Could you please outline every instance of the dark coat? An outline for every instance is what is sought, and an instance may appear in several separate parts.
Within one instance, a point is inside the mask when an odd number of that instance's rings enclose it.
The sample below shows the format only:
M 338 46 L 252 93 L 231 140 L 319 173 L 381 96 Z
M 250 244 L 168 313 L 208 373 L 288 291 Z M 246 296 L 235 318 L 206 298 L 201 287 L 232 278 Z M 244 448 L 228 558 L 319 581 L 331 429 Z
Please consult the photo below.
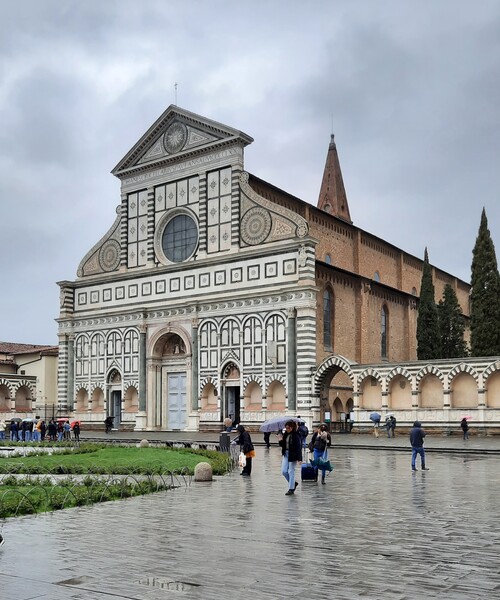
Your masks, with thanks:
M 312 435 L 311 441 L 308 448 L 312 451 L 315 449 L 324 452 L 327 446 L 330 447 L 331 445 L 331 437 L 329 433 L 327 435 L 327 439 L 325 440 L 320 437 L 317 431 Z
M 289 433 L 285 432 L 283 436 L 283 439 L 278 442 L 281 447 L 282 454 L 284 457 L 287 447 L 287 442 L 288 436 L 290 436 L 289 453 L 288 458 L 289 462 L 302 461 L 302 442 L 300 437 L 297 431 L 293 431 Z
M 239 435 L 234 441 L 235 443 L 240 445 L 241 450 L 245 455 L 255 449 L 254 448 L 250 435 L 245 429 L 242 433 L 241 431 Z
M 410 441 L 412 447 L 417 448 L 423 447 L 424 443 L 425 433 L 419 424 L 418 426 L 413 427 L 410 432 Z

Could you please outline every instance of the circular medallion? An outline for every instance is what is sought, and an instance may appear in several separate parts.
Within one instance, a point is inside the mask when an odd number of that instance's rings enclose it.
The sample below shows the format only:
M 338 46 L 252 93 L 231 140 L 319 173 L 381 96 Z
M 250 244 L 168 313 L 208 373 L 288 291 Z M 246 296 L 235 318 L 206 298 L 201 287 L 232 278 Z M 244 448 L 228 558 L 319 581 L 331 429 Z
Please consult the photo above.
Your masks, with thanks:
M 187 139 L 187 127 L 183 124 L 179 122 L 175 122 L 166 130 L 164 137 L 164 141 L 165 149 L 171 154 L 177 153 L 182 150 L 186 143 Z
M 308 230 L 306 225 L 299 225 L 297 228 L 296 232 L 298 237 L 303 237 L 306 235 L 307 235 Z
M 115 240 L 108 240 L 104 244 L 100 250 L 99 255 L 99 264 L 102 270 L 106 272 L 114 271 L 118 268 L 120 261 L 120 244 Z
M 249 245 L 256 245 L 262 243 L 269 235 L 272 226 L 271 217 L 268 211 L 260 207 L 255 207 L 248 210 L 243 217 L 241 223 L 241 233 L 243 241 Z

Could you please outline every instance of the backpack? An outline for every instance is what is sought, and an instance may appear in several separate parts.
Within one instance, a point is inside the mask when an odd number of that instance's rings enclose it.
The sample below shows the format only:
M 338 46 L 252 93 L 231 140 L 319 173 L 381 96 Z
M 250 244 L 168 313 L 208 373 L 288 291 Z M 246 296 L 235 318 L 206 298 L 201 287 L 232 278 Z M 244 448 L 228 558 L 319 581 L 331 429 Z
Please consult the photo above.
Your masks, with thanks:
M 299 435 L 305 439 L 308 436 L 309 432 L 309 431 L 306 425 L 305 424 L 301 424 L 298 429 L 298 431 Z

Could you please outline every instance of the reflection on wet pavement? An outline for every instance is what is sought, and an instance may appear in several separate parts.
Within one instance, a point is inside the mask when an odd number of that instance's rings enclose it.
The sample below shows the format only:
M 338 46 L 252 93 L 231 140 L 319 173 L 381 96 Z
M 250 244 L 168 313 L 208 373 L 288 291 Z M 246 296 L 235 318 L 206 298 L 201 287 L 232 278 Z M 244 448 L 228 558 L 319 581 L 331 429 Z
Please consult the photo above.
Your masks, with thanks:
M 332 458 L 335 468 L 324 486 L 314 482 L 300 484 L 295 496 L 285 497 L 286 483 L 281 474 L 279 449 L 258 449 L 251 478 L 241 478 L 237 471 L 215 481 L 145 497 L 6 521 L 2 530 L 7 542 L 0 550 L 0 585 L 8 597 L 24 600 L 31 598 L 78 600 L 125 599 L 150 600 L 174 598 L 204 599 L 232 599 L 331 598 L 339 599 L 500 598 L 497 546 L 500 532 L 500 457 L 487 457 L 480 461 L 467 456 L 431 453 L 428 457 L 429 472 L 410 471 L 410 453 L 352 449 L 334 449 Z

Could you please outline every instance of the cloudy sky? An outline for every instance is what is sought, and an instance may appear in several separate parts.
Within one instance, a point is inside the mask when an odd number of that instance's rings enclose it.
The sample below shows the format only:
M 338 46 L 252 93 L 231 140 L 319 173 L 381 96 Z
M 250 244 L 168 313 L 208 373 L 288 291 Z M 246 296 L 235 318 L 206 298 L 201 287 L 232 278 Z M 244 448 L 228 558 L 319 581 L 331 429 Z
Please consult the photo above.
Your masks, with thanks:
M 3 0 L 0 7 L 3 30 L 0 39 L 0 193 L 2 235 L 0 341 L 57 344 L 58 281 L 75 278 L 79 261 L 112 224 L 119 201 L 119 182 L 109 172 L 174 99 L 174 82 L 178 83 L 177 105 L 249 133 L 256 141 L 246 149 L 246 169 L 310 203 L 316 204 L 331 131 L 335 132 L 353 223 L 421 258 L 427 245 L 432 263 L 468 281 L 473 247 L 484 205 L 498 253 L 500 246 L 500 3 L 496 0 L 471 3 L 464 0 L 407 1 L 403 0 L 254 0 L 250 1 L 194 0 Z

